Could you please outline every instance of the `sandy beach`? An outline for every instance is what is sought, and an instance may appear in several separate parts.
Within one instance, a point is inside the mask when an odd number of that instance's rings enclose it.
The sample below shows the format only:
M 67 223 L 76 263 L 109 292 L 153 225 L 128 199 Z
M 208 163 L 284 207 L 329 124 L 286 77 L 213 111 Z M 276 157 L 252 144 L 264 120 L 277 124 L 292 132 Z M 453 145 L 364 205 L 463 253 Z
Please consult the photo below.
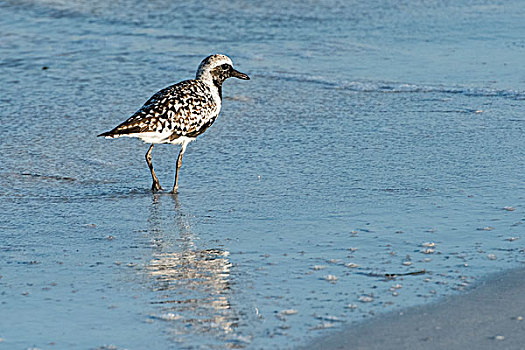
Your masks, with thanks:
M 350 325 L 344 329 L 318 339 L 303 349 L 436 349 L 525 349 L 525 298 L 523 292 L 525 288 L 525 269 L 516 269 L 505 273 L 493 275 L 479 284 L 466 294 L 448 297 L 438 303 L 394 312 L 364 323 Z
M 310 348 L 463 348 L 520 348 L 525 321 L 513 321 L 524 314 L 520 302 L 523 272 L 515 271 L 474 288 L 492 274 L 516 268 L 524 261 L 525 77 L 523 70 L 525 8 L 522 1 L 290 1 L 50 0 L 0 0 L 0 120 L 2 127 L 0 182 L 0 349 L 134 350 L 149 349 L 207 349 L 286 350 L 314 343 Z M 98 136 L 134 115 L 159 90 L 195 78 L 201 61 L 211 54 L 225 54 L 251 81 L 228 79 L 221 88 L 221 114 L 185 151 L 176 195 L 170 195 L 181 145 L 151 145 L 135 138 L 106 139 Z M 197 96 L 175 93 L 161 100 L 169 106 L 147 114 L 177 126 L 175 106 L 192 105 L 192 116 L 205 110 Z M 152 176 L 147 153 L 164 190 L 152 192 Z M 446 298 L 471 291 L 467 296 Z

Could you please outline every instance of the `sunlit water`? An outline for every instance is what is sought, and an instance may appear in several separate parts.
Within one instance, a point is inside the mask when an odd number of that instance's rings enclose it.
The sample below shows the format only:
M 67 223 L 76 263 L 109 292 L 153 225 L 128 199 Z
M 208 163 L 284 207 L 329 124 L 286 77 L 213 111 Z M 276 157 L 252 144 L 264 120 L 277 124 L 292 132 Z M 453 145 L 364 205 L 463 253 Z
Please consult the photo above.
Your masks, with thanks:
M 0 187 L 0 348 L 82 349 L 291 348 L 340 325 L 402 307 L 430 302 L 465 289 L 489 273 L 516 266 L 524 261 L 524 105 L 525 9 L 520 1 L 494 2 L 338 2 L 334 1 L 242 3 L 234 1 L 183 5 L 169 1 L 48 1 L 0 1 L 0 96 L 2 129 Z M 105 140 L 94 137 L 128 117 L 156 90 L 193 75 L 202 57 L 215 52 L 230 54 L 239 69 L 253 77 L 250 81 L 230 80 L 225 83 L 223 113 L 211 129 L 187 148 L 178 196 L 150 193 L 150 175 L 143 157 L 148 147 L 133 139 Z M 161 146 L 154 149 L 153 161 L 164 188 L 171 187 L 177 147 Z M 423 273 L 386 280 L 384 274 Z

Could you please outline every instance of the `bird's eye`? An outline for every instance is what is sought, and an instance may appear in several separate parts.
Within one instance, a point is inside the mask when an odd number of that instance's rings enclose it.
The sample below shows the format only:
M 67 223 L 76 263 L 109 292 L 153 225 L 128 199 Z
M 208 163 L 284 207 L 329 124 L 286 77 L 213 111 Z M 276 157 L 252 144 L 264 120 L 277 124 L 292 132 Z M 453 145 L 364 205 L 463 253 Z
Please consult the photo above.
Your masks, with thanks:
M 231 65 L 227 64 L 223 64 L 222 66 L 221 64 L 221 69 L 225 71 L 229 71 L 227 70 L 231 69 Z

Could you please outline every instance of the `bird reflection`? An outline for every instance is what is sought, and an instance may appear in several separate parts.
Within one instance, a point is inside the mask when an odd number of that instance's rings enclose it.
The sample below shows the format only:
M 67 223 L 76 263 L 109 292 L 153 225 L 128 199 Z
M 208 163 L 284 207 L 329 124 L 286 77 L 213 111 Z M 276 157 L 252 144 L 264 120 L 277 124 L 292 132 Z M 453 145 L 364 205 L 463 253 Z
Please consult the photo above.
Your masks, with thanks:
M 218 340 L 224 341 L 227 348 L 243 348 L 242 344 L 236 341 L 235 329 L 238 323 L 238 318 L 230 303 L 231 290 L 230 281 L 230 272 L 232 265 L 228 257 L 230 252 L 219 249 L 199 249 L 195 243 L 196 237 L 192 232 L 188 217 L 182 211 L 176 195 L 172 196 L 175 203 L 175 222 L 171 219 L 169 213 L 173 214 L 173 207 L 163 211 L 160 205 L 172 200 L 166 196 L 155 195 L 149 220 L 150 224 L 150 232 L 154 240 L 154 251 L 151 260 L 146 267 L 147 273 L 151 278 L 155 298 L 152 302 L 157 308 L 150 318 L 168 322 L 168 332 L 176 342 L 195 343 L 206 346 L 202 343 L 208 341 L 216 346 Z

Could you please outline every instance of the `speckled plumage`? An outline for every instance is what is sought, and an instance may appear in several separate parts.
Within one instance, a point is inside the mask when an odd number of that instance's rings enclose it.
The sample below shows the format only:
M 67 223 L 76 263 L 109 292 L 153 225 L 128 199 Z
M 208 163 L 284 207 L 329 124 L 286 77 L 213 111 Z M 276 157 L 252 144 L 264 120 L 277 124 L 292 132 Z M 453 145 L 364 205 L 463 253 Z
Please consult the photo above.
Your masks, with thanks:
M 188 80 L 173 85 L 161 90 L 154 95 L 135 113 L 128 119 L 109 132 L 100 135 L 110 137 L 129 136 L 148 139 L 156 136 L 156 143 L 180 143 L 176 141 L 182 136 L 194 138 L 206 130 L 216 119 L 221 109 L 221 101 L 215 101 L 210 86 L 198 80 Z M 152 132 L 156 135 L 146 135 Z
M 198 69 L 195 79 L 183 81 L 163 89 L 152 96 L 141 108 L 125 121 L 110 131 L 97 135 L 109 138 L 114 138 L 124 136 L 140 138 L 144 141 L 152 144 L 146 155 L 146 159 L 150 168 L 153 180 L 152 190 L 161 189 L 151 163 L 151 151 L 154 143 L 162 143 L 181 144 L 181 150 L 178 161 L 173 191 L 177 191 L 178 172 L 186 146 L 213 124 L 220 112 L 222 104 L 222 84 L 227 78 L 232 77 L 248 80 L 248 76 L 233 69 L 231 60 L 226 55 L 212 55 L 203 60 Z

